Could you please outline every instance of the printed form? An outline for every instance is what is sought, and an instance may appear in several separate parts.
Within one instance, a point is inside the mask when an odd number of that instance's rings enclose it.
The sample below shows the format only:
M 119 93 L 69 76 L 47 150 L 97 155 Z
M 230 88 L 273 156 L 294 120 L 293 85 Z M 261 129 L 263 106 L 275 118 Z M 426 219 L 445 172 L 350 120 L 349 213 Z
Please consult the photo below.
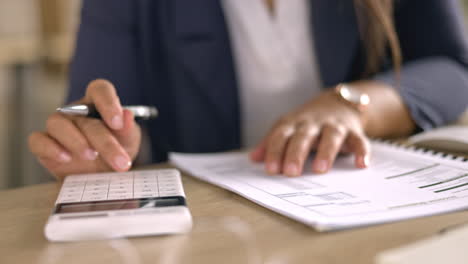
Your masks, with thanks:
M 368 169 L 355 169 L 352 156 L 339 157 L 329 173 L 321 175 L 316 175 L 307 170 L 302 177 L 289 178 L 284 176 L 269 176 L 264 171 L 263 164 L 252 163 L 248 158 L 247 153 L 188 154 L 172 153 L 170 159 L 175 165 L 195 177 L 234 192 L 256 203 L 322 231 L 349 228 L 358 226 L 375 224 L 449 212 L 468 208 L 468 166 L 463 160 L 445 156 L 378 142 L 373 142 L 371 164 Z M 306 166 L 310 168 L 310 161 Z

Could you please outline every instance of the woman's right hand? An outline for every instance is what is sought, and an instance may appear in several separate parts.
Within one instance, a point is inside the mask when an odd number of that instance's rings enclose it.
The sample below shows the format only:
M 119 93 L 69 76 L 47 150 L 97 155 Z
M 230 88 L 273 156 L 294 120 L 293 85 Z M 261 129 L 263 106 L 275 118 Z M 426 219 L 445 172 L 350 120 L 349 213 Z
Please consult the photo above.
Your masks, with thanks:
M 88 85 L 85 97 L 74 103 L 83 104 L 94 104 L 101 115 L 102 119 L 63 115 L 57 112 L 49 116 L 46 125 L 46 131 L 33 132 L 29 137 L 29 146 L 31 151 L 38 159 L 41 164 L 59 179 L 71 174 L 111 171 L 128 171 L 139 150 L 141 139 L 141 129 L 135 121 L 131 112 L 122 108 L 114 86 L 106 80 L 95 80 Z

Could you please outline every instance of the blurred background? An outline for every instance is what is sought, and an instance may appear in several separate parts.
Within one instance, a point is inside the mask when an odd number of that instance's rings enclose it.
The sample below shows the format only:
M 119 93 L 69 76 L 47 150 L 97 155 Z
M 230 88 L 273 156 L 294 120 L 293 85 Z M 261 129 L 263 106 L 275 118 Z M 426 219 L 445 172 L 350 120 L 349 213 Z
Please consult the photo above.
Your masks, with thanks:
M 38 164 L 27 148 L 27 137 L 30 132 L 36 130 L 43 130 L 46 118 L 51 113 L 63 102 L 67 87 L 67 66 L 73 53 L 75 33 L 79 24 L 79 16 L 81 0 L 0 0 L 0 190 L 10 188 L 49 181 L 53 178 L 42 168 Z M 462 0 L 466 15 L 468 13 L 468 0 Z
M 43 129 L 45 119 L 64 100 L 67 84 L 67 66 L 73 51 L 75 33 L 78 25 L 81 0 L 0 0 L 0 169 L 0 189 L 15 187 L 43 182 L 52 179 L 38 164 L 27 148 L 27 135 L 34 130 Z

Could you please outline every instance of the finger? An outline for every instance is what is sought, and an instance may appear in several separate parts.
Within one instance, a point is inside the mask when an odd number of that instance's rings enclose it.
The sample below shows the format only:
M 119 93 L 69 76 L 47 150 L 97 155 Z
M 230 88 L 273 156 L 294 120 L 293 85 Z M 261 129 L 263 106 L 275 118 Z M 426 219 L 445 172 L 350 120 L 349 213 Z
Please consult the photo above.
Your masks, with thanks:
M 346 136 L 346 129 L 340 125 L 325 124 L 322 128 L 320 139 L 319 141 L 316 155 L 312 165 L 313 171 L 319 173 L 324 173 L 328 171 L 333 163 L 337 155 Z
M 40 132 L 34 132 L 28 137 L 28 142 L 30 150 L 33 154 L 39 158 L 46 158 L 61 163 L 67 163 L 71 161 L 73 156 L 69 153 L 53 139 L 49 137 L 46 133 Z
M 60 162 L 58 162 L 55 160 L 44 157 L 37 157 L 38 162 L 45 168 L 54 176 L 58 179 L 62 181 L 63 177 L 60 177 L 56 174 L 55 173 L 56 169 L 64 165 L 64 163 Z
M 302 125 L 298 130 L 292 137 L 289 142 L 287 148 L 284 161 L 284 174 L 290 177 L 298 176 L 302 174 L 303 167 L 306 160 L 310 153 L 312 147 L 318 135 L 318 127 L 314 125 Z
M 278 120 L 275 124 L 270 130 L 270 131 L 267 136 L 265 136 L 259 144 L 251 151 L 250 155 L 250 159 L 255 162 L 261 162 L 265 161 L 266 155 L 267 143 L 271 137 L 272 137 L 274 132 L 279 128 L 283 126 L 287 119 L 284 116 L 282 119 Z
M 285 125 L 279 127 L 274 130 L 266 143 L 265 157 L 266 169 L 267 173 L 272 175 L 280 173 L 282 170 L 281 166 L 284 155 L 288 141 L 294 132 L 294 126 Z
M 112 168 L 117 171 L 127 171 L 131 166 L 131 160 L 128 154 L 108 128 L 107 128 L 103 122 L 97 119 L 87 118 L 77 118 L 75 122 L 93 148 L 98 151 L 103 160 Z
M 52 114 L 48 119 L 46 123 L 47 133 L 53 138 L 62 146 L 69 151 L 80 157 L 84 160 L 95 160 L 99 154 L 95 150 L 90 147 L 85 137 L 72 121 L 60 114 Z
M 369 166 L 370 160 L 370 145 L 369 141 L 366 136 L 361 134 L 352 132 L 348 136 L 346 142 L 349 147 L 351 152 L 355 153 L 355 166 L 359 168 L 365 168 Z
M 123 128 L 120 130 L 113 131 L 113 133 L 122 146 L 127 150 L 126 148 L 135 145 L 135 142 L 140 142 L 139 136 L 140 137 L 141 137 L 140 128 L 136 123 L 134 119 L 134 116 L 132 112 L 128 110 L 124 110 L 123 112 L 123 116 L 124 124 Z
M 266 139 L 263 139 L 261 143 L 256 146 L 250 153 L 250 159 L 255 162 L 263 162 L 265 158 L 266 150 Z
M 116 90 L 112 83 L 106 80 L 99 79 L 91 82 L 87 88 L 85 99 L 88 103 L 93 103 L 103 119 L 107 125 L 111 128 L 115 130 L 119 130 L 123 128 L 124 124 L 123 119 L 123 112 L 119 97 L 117 95 Z

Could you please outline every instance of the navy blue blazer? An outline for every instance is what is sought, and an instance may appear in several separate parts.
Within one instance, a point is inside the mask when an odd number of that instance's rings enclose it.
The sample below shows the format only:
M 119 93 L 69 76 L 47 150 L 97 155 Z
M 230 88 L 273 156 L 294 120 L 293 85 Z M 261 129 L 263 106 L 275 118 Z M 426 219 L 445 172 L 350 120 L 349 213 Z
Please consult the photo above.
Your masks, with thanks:
M 157 106 L 160 111 L 160 118 L 147 124 L 151 136 L 154 162 L 164 160 L 168 151 L 207 152 L 239 148 L 241 144 L 238 90 L 232 51 L 224 15 L 218 0 L 85 0 L 82 10 L 82 19 L 78 36 L 76 50 L 71 67 L 71 81 L 68 101 L 76 100 L 84 95 L 87 84 L 93 79 L 104 78 L 114 83 L 124 104 L 145 104 Z M 425 130 L 454 120 L 466 109 L 468 98 L 468 51 L 464 36 L 463 22 L 458 1 L 454 0 L 396 0 L 395 21 L 404 57 L 400 93 L 418 126 Z M 353 0 L 311 0 L 311 20 L 315 44 L 315 52 L 324 86 L 329 87 L 338 83 L 359 79 L 364 68 L 365 54 L 359 35 Z M 380 73 L 372 77 L 394 85 L 394 75 L 389 64 L 384 62 Z

